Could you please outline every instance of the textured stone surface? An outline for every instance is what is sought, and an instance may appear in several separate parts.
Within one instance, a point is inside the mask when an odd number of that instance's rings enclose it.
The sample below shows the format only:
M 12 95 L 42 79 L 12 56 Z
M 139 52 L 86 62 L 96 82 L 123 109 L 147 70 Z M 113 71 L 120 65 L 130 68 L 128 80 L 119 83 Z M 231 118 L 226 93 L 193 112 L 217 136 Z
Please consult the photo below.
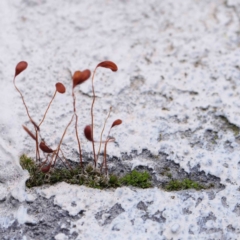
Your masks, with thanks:
M 238 239 L 240 235 L 239 219 L 240 211 L 240 159 L 240 107 L 239 103 L 240 89 L 240 54 L 239 49 L 240 5 L 238 0 L 184 0 L 148 1 L 138 0 L 61 1 L 27 0 L 22 1 L 4 0 L 0 2 L 1 21 L 0 76 L 1 93 L 0 144 L 0 239 L 7 239 L 185 239 Z M 24 184 L 29 174 L 19 167 L 19 156 L 24 153 L 34 157 L 35 144 L 22 129 L 22 123 L 32 129 L 18 93 L 14 89 L 12 82 L 15 64 L 23 59 L 29 63 L 28 69 L 15 80 L 23 94 L 33 120 L 39 122 L 55 90 L 55 83 L 61 80 L 67 87 L 66 95 L 57 95 L 41 128 L 41 133 L 48 145 L 55 149 L 72 114 L 71 79 L 68 68 L 71 72 L 88 68 L 92 70 L 100 61 L 111 60 L 117 63 L 119 71 L 114 73 L 106 69 L 98 69 L 95 80 L 96 100 L 94 113 L 95 117 L 95 135 L 98 139 L 109 108 L 113 109 L 106 128 L 106 133 L 114 120 L 120 118 L 124 123 L 111 131 L 117 143 L 108 145 L 110 171 L 122 174 L 134 169 L 150 171 L 155 185 L 159 188 L 169 180 L 168 174 L 177 179 L 188 177 L 203 183 L 213 183 L 215 188 L 201 192 L 189 191 L 168 193 L 156 188 L 145 190 L 123 188 L 115 190 L 101 191 L 68 185 L 63 183 L 52 187 L 37 188 L 33 191 L 25 190 Z M 91 83 L 88 81 L 76 89 L 77 109 L 79 116 L 79 133 L 86 161 L 92 157 L 91 144 L 83 138 L 83 127 L 90 123 Z M 73 125 L 71 125 L 63 142 L 63 151 L 71 161 L 78 161 L 77 144 Z

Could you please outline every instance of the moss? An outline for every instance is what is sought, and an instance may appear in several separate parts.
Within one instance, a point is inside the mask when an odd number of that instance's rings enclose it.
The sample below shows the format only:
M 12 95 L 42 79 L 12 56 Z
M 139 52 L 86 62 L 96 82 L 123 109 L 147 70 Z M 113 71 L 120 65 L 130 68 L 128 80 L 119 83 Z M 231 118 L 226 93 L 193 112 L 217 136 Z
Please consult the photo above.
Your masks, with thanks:
M 183 180 L 172 180 L 165 186 L 165 190 L 172 191 L 176 191 L 188 189 L 192 189 L 199 190 L 208 188 L 196 182 L 189 179 L 185 179 Z
M 121 184 L 129 186 L 129 185 L 141 188 L 148 188 L 152 186 L 151 182 L 150 181 L 151 177 L 149 173 L 145 171 L 146 172 L 139 172 L 135 170 L 133 170 L 133 171 L 127 174 L 119 180 Z
M 172 178 L 172 174 L 171 173 L 167 173 L 166 175 L 168 178 Z
M 225 123 L 230 130 L 232 130 L 235 136 L 239 135 L 240 131 L 240 128 L 234 124 L 230 122 L 229 121 L 225 116 L 219 116 L 220 119 L 224 122 L 225 122 Z
M 20 165 L 21 165 L 23 169 L 29 169 L 31 171 L 35 166 L 35 165 L 34 161 L 30 158 L 29 159 L 26 155 L 22 155 L 20 158 Z
M 31 187 L 42 185 L 46 176 L 44 173 L 42 173 L 36 163 L 30 158 L 25 155 L 22 155 L 20 158 L 20 164 L 24 170 L 25 169 L 28 170 L 29 174 L 30 174 L 30 178 L 27 180 L 26 185 L 26 186 L 30 188 Z
M 78 167 L 71 169 L 61 168 L 57 168 L 51 169 L 49 173 L 46 174 L 41 172 L 40 166 L 35 163 L 35 161 L 23 154 L 20 158 L 20 164 L 22 168 L 28 170 L 30 177 L 26 182 L 26 186 L 30 188 L 32 187 L 39 186 L 46 184 L 53 184 L 64 181 L 70 184 L 84 185 L 89 187 L 101 189 L 106 188 L 115 188 L 119 187 L 123 185 L 131 185 L 136 187 L 143 188 L 151 187 L 150 179 L 150 175 L 146 172 L 142 173 L 135 170 L 125 176 L 120 178 L 115 175 L 106 176 L 106 175 L 101 173 L 99 169 L 94 168 L 93 164 L 89 164 L 83 169 Z
M 110 175 L 109 180 L 109 184 L 114 188 L 120 187 L 121 185 L 119 179 L 116 175 Z
M 40 166 L 33 160 L 25 155 L 20 156 L 20 164 L 22 168 L 28 170 L 30 177 L 25 184 L 29 188 L 46 184 L 53 184 L 64 181 L 70 184 L 84 185 L 93 188 L 102 189 L 111 188 L 115 188 L 123 186 L 132 186 L 140 188 L 148 188 L 152 187 L 151 178 L 150 174 L 147 172 L 139 172 L 134 170 L 124 176 L 120 178 L 115 175 L 111 175 L 107 176 L 102 173 L 91 164 L 89 164 L 83 169 L 78 166 L 72 169 L 61 168 L 57 168 L 51 169 L 49 173 L 45 174 L 40 171 Z M 171 179 L 168 183 L 164 188 L 165 190 L 170 191 L 176 191 L 188 189 L 194 189 L 198 190 L 213 187 L 211 184 L 207 187 L 189 179 L 179 180 L 175 180 Z M 164 168 L 165 172 L 164 173 L 167 177 L 172 178 L 172 175 L 169 168 Z

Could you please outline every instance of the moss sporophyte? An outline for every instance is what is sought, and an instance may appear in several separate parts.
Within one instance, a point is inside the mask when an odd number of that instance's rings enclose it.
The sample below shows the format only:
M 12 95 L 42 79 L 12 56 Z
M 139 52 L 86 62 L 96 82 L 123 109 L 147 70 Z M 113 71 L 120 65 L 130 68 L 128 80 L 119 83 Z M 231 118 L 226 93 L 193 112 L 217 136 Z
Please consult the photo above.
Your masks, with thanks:
M 76 71 L 72 75 L 72 85 L 73 113 L 64 131 L 56 148 L 51 148 L 50 145 L 45 142 L 43 137 L 44 133 L 41 132 L 40 128 L 46 117 L 48 111 L 57 93 L 64 94 L 66 90 L 65 86 L 58 81 L 55 85 L 55 91 L 44 113 L 40 123 L 36 123 L 31 116 L 23 95 L 22 93 L 16 84 L 16 77 L 28 68 L 28 62 L 22 61 L 17 64 L 15 70 L 15 74 L 13 80 L 13 84 L 20 95 L 28 117 L 30 122 L 33 125 L 34 133 L 27 127 L 23 125 L 23 128 L 31 138 L 35 141 L 36 149 L 36 163 L 38 163 L 39 171 L 45 174 L 55 167 L 57 161 L 62 161 L 68 170 L 73 170 L 66 159 L 62 147 L 65 135 L 72 122 L 74 122 L 75 132 L 79 155 L 79 169 L 83 168 L 83 164 L 81 143 L 78 132 L 78 115 L 76 109 L 76 101 L 75 88 L 90 79 L 91 71 L 87 69 L 82 71 Z M 117 65 L 111 61 L 103 61 L 96 66 L 92 75 L 92 102 L 90 110 L 91 119 L 91 123 L 84 128 L 84 134 L 87 140 L 91 142 L 93 151 L 93 161 L 94 171 L 102 173 L 105 172 L 106 177 L 108 177 L 107 154 L 107 145 L 110 143 L 115 142 L 115 138 L 110 135 L 112 128 L 122 124 L 122 119 L 116 119 L 112 124 L 105 140 L 102 140 L 102 138 L 106 123 L 110 115 L 112 108 L 111 107 L 104 123 L 99 142 L 95 139 L 94 128 L 94 104 L 96 100 L 94 85 L 94 78 L 98 68 L 107 68 L 114 72 L 118 70 Z M 98 163 L 99 156 L 101 151 L 102 144 L 104 145 L 103 154 L 103 162 Z M 95 145 L 96 142 L 100 143 L 98 151 L 96 154 Z M 41 149 L 43 157 L 39 154 Z
M 36 151 L 36 161 L 24 155 L 21 156 L 20 161 L 22 168 L 29 171 L 30 177 L 26 184 L 29 187 L 39 186 L 43 184 L 53 184 L 62 181 L 73 184 L 85 185 L 90 187 L 99 188 L 119 187 L 124 185 L 129 186 L 133 186 L 143 188 L 147 188 L 152 186 L 150 173 L 146 172 L 139 172 L 135 170 L 120 178 L 115 175 L 109 175 L 108 171 L 107 156 L 107 147 L 109 143 L 115 142 L 115 138 L 110 135 L 112 129 L 122 124 L 122 119 L 116 119 L 112 124 L 104 140 L 103 135 L 107 121 L 112 111 L 112 106 L 110 106 L 109 111 L 105 119 L 99 139 L 99 141 L 96 140 L 94 132 L 95 123 L 94 122 L 94 106 L 96 99 L 94 84 L 94 79 L 98 68 L 107 68 L 114 72 L 118 70 L 117 65 L 110 61 L 103 61 L 96 66 L 93 72 L 91 80 L 92 90 L 92 103 L 90 109 L 91 123 L 85 126 L 84 131 L 85 138 L 91 143 L 92 147 L 93 163 L 86 165 L 83 160 L 81 143 L 78 132 L 78 115 L 76 109 L 76 101 L 75 88 L 84 83 L 91 77 L 91 71 L 87 69 L 82 71 L 75 71 L 71 76 L 72 84 L 71 88 L 73 105 L 73 112 L 68 123 L 60 137 L 60 141 L 54 149 L 50 145 L 44 141 L 44 134 L 41 130 L 42 123 L 43 124 L 52 103 L 57 93 L 62 94 L 66 93 L 66 87 L 60 82 L 56 82 L 54 93 L 47 106 L 42 118 L 38 124 L 33 120 L 22 93 L 16 84 L 16 77 L 28 68 L 28 63 L 24 61 L 18 63 L 15 69 L 15 74 L 13 80 L 13 84 L 20 95 L 33 131 L 23 124 L 23 128 L 30 137 L 35 141 Z M 73 121 L 77 143 L 77 147 L 79 155 L 79 164 L 72 166 L 66 158 L 62 146 L 63 141 L 68 129 Z M 167 190 L 176 190 L 192 188 L 198 189 L 202 187 L 194 182 L 171 180 L 166 187 Z M 99 163 L 99 158 L 103 144 L 103 160 Z M 95 149 L 95 142 L 99 143 L 99 147 L 97 151 Z M 56 167 L 59 162 L 61 167 Z

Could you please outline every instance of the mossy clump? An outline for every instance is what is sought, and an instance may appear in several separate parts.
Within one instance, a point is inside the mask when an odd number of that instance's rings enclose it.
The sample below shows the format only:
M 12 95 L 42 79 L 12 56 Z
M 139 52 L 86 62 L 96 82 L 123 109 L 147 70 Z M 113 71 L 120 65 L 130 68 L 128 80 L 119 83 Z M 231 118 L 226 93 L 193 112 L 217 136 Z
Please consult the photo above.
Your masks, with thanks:
M 222 121 L 226 124 L 227 128 L 228 128 L 233 131 L 234 135 L 234 136 L 238 136 L 240 132 L 240 128 L 236 125 L 232 123 L 224 116 L 219 116 Z
M 135 170 L 133 170 L 133 171 L 127 174 L 123 177 L 120 180 L 121 184 L 128 186 L 133 186 L 141 188 L 147 188 L 152 187 L 152 185 L 150 181 L 151 179 L 151 177 L 149 173 L 145 171 L 146 172 L 139 172 Z
M 192 189 L 199 190 L 208 188 L 196 182 L 189 179 L 184 179 L 182 180 L 171 180 L 164 188 L 165 190 L 170 191 L 176 191 L 190 189 Z
M 28 170 L 30 177 L 27 181 L 26 184 L 26 186 L 30 188 L 35 186 L 39 186 L 43 184 L 45 178 L 45 174 L 40 171 L 40 169 L 34 161 L 30 158 L 25 155 L 22 155 L 20 158 L 20 164 L 24 170 L 25 169 Z
M 84 185 L 89 187 L 101 189 L 106 188 L 116 188 L 125 185 L 129 186 L 133 186 L 141 188 L 146 188 L 151 187 L 150 179 L 150 175 L 146 172 L 138 172 L 135 170 L 121 178 L 115 175 L 110 175 L 108 176 L 100 172 L 100 170 L 95 168 L 92 164 L 88 164 L 86 167 L 82 168 L 80 166 L 71 169 L 61 168 L 55 168 L 51 169 L 48 173 L 44 173 L 40 170 L 40 166 L 35 163 L 35 161 L 23 154 L 20 158 L 20 164 L 22 168 L 28 170 L 31 177 L 27 180 L 26 185 L 29 188 L 46 184 L 53 184 L 64 181 L 70 184 Z

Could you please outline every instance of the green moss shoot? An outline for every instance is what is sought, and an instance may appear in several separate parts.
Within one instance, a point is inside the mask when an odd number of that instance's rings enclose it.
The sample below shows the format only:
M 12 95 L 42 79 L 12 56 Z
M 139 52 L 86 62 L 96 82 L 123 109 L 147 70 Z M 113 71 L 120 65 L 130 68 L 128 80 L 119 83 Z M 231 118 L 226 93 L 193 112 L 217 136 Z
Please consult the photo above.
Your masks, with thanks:
M 123 177 L 120 180 L 121 184 L 128 186 L 133 186 L 141 188 L 148 188 L 152 186 L 152 185 L 150 181 L 151 177 L 149 173 L 145 171 L 146 172 L 139 172 L 135 170 L 133 170 L 133 171 L 127 174 Z
M 83 169 L 78 167 L 71 169 L 61 168 L 57 168 L 51 169 L 49 173 L 46 174 L 41 172 L 40 168 L 35 162 L 35 161 L 23 154 L 20 158 L 20 164 L 22 168 L 28 170 L 30 177 L 25 184 L 29 188 L 46 184 L 53 184 L 64 181 L 70 184 L 84 185 L 89 187 L 101 189 L 108 188 L 116 188 L 125 185 L 129 186 L 133 186 L 141 188 L 146 188 L 151 187 L 150 179 L 150 175 L 146 172 L 138 172 L 135 170 L 125 176 L 121 178 L 115 175 L 111 175 L 108 177 L 100 172 L 99 169 L 94 169 L 93 165 L 89 164 Z
M 165 186 L 165 190 L 170 191 L 176 191 L 190 189 L 192 189 L 199 190 L 208 188 L 196 182 L 189 179 L 185 179 L 183 180 L 172 180 Z

